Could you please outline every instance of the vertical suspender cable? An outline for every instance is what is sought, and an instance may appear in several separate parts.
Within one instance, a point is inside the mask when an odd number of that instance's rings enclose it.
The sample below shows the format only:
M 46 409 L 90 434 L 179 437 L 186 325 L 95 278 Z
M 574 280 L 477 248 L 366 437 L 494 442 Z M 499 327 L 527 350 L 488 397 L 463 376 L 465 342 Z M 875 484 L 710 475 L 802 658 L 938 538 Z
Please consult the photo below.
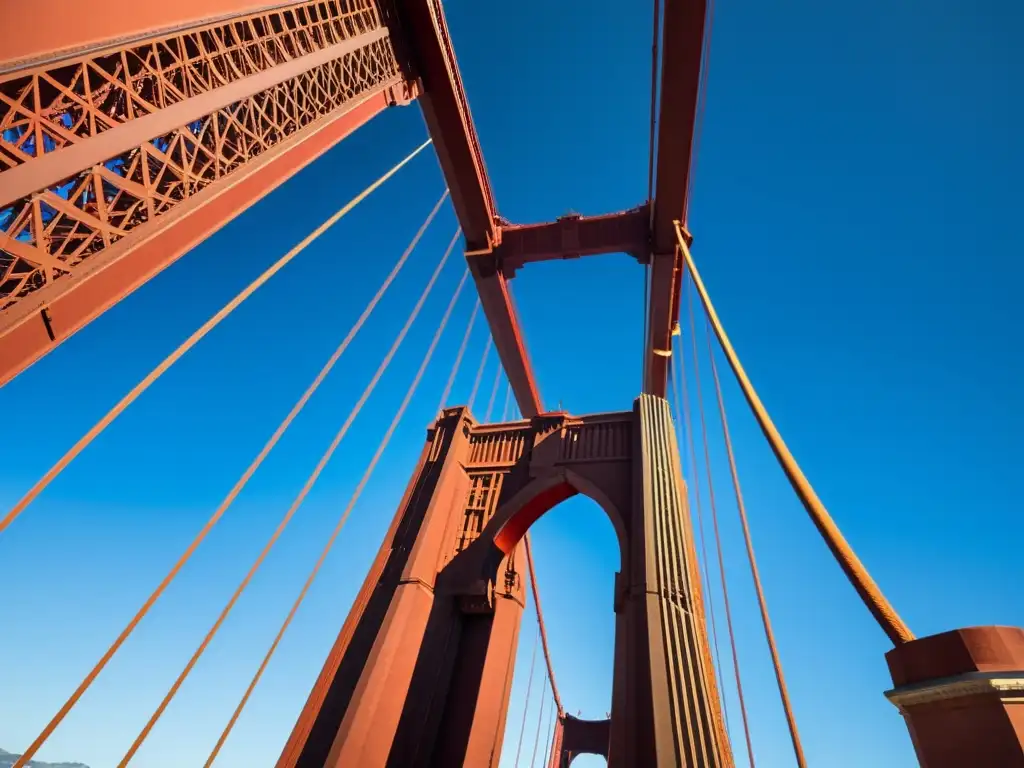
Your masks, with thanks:
M 500 385 L 501 377 L 503 370 L 499 361 L 489 399 L 485 417 L 485 422 L 490 424 L 498 390 Z
M 524 541 L 530 584 L 535 607 L 539 631 L 552 695 L 559 715 L 563 714 L 563 707 L 555 680 L 552 660 L 548 643 L 539 591 L 539 587 L 535 571 L 530 535 L 528 531 L 524 537 Z
M 556 764 L 556 757 L 555 752 L 556 734 L 560 724 L 559 722 L 563 714 L 556 711 L 551 732 L 551 734 L 547 750 L 547 759 L 545 764 L 545 768 L 561 768 L 559 764 Z
M 286 417 L 232 489 L 193 539 L 189 546 L 143 605 L 136 613 L 100 659 L 16 763 L 14 768 L 23 768 L 46 741 L 75 705 L 157 601 L 220 519 L 279 440 L 321 384 L 361 328 L 399 272 L 406 262 L 413 249 L 449 194 L 446 190 L 414 237 L 412 241 L 365 309 L 348 334 Z M 94 428 L 95 434 L 79 448 L 78 452 L 113 420 L 117 414 L 112 411 Z M 130 400 L 125 397 L 117 407 L 126 408 L 145 388 L 136 387 Z M 294 255 L 316 238 L 312 234 L 290 253 Z M 327 229 L 328 223 L 324 224 L 313 234 L 318 236 Z M 338 212 L 349 210 L 355 205 L 350 202 Z M 258 280 L 245 290 L 251 289 L 250 294 L 257 287 Z M 332 223 L 341 217 L 337 214 L 327 221 Z M 65 457 L 64 467 L 70 462 L 69 453 Z M 192 345 L 201 338 L 194 335 Z M 188 348 L 178 347 L 182 355 Z M 208 324 L 204 327 L 207 331 L 214 326 Z M 164 371 L 170 364 L 165 360 Z M 237 297 L 234 301 L 241 303 L 241 299 Z M 153 382 L 158 377 L 151 374 Z M 153 370 L 162 372 L 159 367 Z M 283 259 L 276 263 L 282 265 Z M 245 295 L 244 291 L 239 296 Z M 368 190 L 375 188 L 371 186 Z M 26 499 L 31 500 L 27 495 Z
M 752 411 L 791 485 L 843 571 L 873 616 L 895 645 L 913 641 L 914 635 L 885 597 L 841 533 L 790 452 L 749 380 L 721 323 L 697 270 L 682 232 L 680 224 L 676 222 L 677 241 L 715 334 Z
M 479 299 L 477 299 L 469 320 L 454 363 L 448 379 L 437 410 L 440 412 L 445 406 L 450 395 L 459 370 L 475 322 L 480 309 Z
M 690 321 L 690 325 L 697 408 L 700 419 L 709 495 L 723 595 L 723 599 L 737 688 L 737 693 L 749 762 L 752 767 L 755 762 L 742 684 L 728 591 L 713 482 L 705 414 L 703 406 L 698 353 L 692 307 L 687 292 L 687 307 Z
M 458 295 L 466 281 L 467 273 L 464 273 L 455 294 L 407 391 L 389 426 L 370 461 L 302 588 L 252 679 L 207 760 L 204 768 L 212 765 L 270 661 L 286 631 L 297 612 L 369 480 L 413 397 L 432 358 L 433 354 L 446 326 Z
M 536 655 L 538 645 L 539 633 L 539 629 L 535 635 L 531 658 L 529 675 L 523 710 L 523 714 L 514 765 L 514 768 L 518 768 L 525 731 L 528 710 L 532 687 L 532 681 L 534 674 Z
M 536 758 L 544 717 L 544 712 L 547 700 L 547 696 L 543 696 L 541 700 L 541 705 L 538 717 L 538 720 L 534 744 L 530 764 L 531 768 L 534 766 Z
M 502 410 L 502 422 L 508 422 L 509 414 L 511 399 L 511 383 L 506 379 L 506 392 L 503 409 Z
M 482 378 L 491 349 L 493 342 L 493 338 L 488 332 L 485 348 L 480 365 L 477 371 L 473 387 L 468 402 L 468 408 L 472 411 L 481 382 Z
M 746 548 L 767 643 L 769 648 L 782 703 L 795 753 L 797 763 L 800 768 L 806 768 L 806 762 L 799 736 L 794 715 L 785 682 L 780 659 L 769 617 L 765 597 L 756 562 L 749 525 L 742 494 L 727 418 L 712 342 L 710 322 L 706 323 L 706 337 L 710 364 L 714 380 L 719 411 L 735 494 Z
M 551 749 L 553 745 L 554 735 L 554 724 L 557 720 L 557 715 L 555 707 L 552 707 L 552 711 L 549 715 L 548 726 L 546 730 L 545 748 L 541 755 L 542 761 L 545 761 L 542 766 L 547 766 L 551 758 L 545 758 L 545 755 L 550 755 Z
M 721 658 L 711 581 L 705 534 L 703 508 L 700 496 L 699 477 L 691 425 L 688 386 L 683 368 L 684 348 L 680 336 L 676 336 L 680 342 L 676 348 L 679 354 L 678 364 L 672 366 L 672 381 L 678 412 L 682 414 L 689 447 L 689 454 L 694 486 L 694 494 L 704 580 L 707 591 L 707 601 L 713 647 L 715 656 L 715 672 L 722 701 L 722 708 L 727 737 L 730 732 L 728 709 L 725 704 L 725 691 L 721 665 Z M 685 455 L 684 446 L 679 446 L 680 454 Z M 680 399 L 680 388 L 683 394 Z
M 59 461 L 38 481 L 0 521 L 0 532 L 7 528 L 42 491 L 114 420 L 179 359 L 259 288 L 289 263 L 300 253 L 417 155 L 431 143 L 429 139 L 349 202 L 266 270 L 183 342 L 127 394 L 98 422 L 63 455 Z
M 157 708 L 120 762 L 118 768 L 124 768 L 132 759 L 218 631 L 255 574 L 303 502 L 390 364 L 424 305 L 453 249 L 460 233 L 456 233 L 404 325 L 377 370 L 303 487 L 295 498 L 266 544 L 204 638 Z M 457 292 L 448 311 L 449 315 L 459 292 Z M 465 281 L 465 275 L 458 288 L 460 293 Z

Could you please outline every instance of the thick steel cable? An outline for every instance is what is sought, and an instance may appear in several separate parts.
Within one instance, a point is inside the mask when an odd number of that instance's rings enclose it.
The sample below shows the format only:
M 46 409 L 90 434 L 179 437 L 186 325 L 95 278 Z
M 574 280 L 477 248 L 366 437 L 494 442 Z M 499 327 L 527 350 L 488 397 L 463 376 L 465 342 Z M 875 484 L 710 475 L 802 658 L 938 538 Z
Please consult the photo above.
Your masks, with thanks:
M 797 763 L 800 768 L 806 768 L 806 761 L 800 740 L 792 707 L 785 682 L 780 658 L 770 621 L 765 597 L 757 566 L 749 525 L 739 479 L 724 402 L 713 349 L 710 322 L 705 315 L 707 345 L 727 454 L 749 563 L 754 584 L 766 639 L 770 652 L 779 690 L 780 696 L 791 738 Z
M 755 763 L 748 718 L 743 691 L 731 609 L 730 605 L 714 488 L 707 428 L 701 388 L 697 346 L 692 308 L 688 292 L 686 296 L 690 325 L 697 408 L 700 420 L 709 496 L 723 596 L 726 619 L 744 735 L 748 753 L 749 764 L 753 767 Z
M 534 673 L 539 634 L 539 629 L 535 637 L 531 657 L 531 661 L 522 719 L 514 764 L 514 768 L 518 768 L 525 731 L 526 723 Z
M 690 467 L 694 485 L 694 494 L 702 561 L 704 581 L 707 586 L 707 601 L 715 659 L 715 671 L 722 698 L 722 707 L 727 737 L 730 732 L 728 709 L 725 704 L 725 688 L 721 665 L 721 658 L 711 581 L 706 543 L 703 508 L 700 497 L 699 474 L 691 425 L 688 386 L 683 370 L 684 350 L 680 336 L 676 336 L 681 341 L 676 350 L 679 352 L 678 365 L 672 365 L 672 381 L 678 412 L 682 415 L 687 435 L 686 442 L 689 446 Z M 683 447 L 679 446 L 681 457 L 685 455 Z
M 495 404 L 503 370 L 499 360 L 496 372 L 489 399 L 485 417 L 485 422 L 490 424 L 493 410 Z
M 541 707 L 539 712 L 534 744 L 530 764 L 531 768 L 534 766 L 543 722 L 545 706 L 548 698 L 546 696 L 541 699 Z
M 401 403 L 339 519 L 302 588 L 252 679 L 204 765 L 208 768 L 213 764 L 275 652 L 280 642 L 301 605 L 353 509 L 370 479 L 378 463 L 408 407 L 430 362 L 468 276 L 468 271 L 464 273 L 417 371 Z
M 531 542 L 529 532 L 524 535 L 524 541 L 529 577 L 536 613 L 538 626 L 552 694 L 555 703 L 559 714 L 563 713 L 562 703 L 555 680 L 552 660 L 548 643 L 537 579 L 535 571 Z
M 258 289 L 306 248 L 411 160 L 431 143 L 429 139 L 345 205 L 266 270 L 201 326 L 148 374 L 113 407 L 48 470 L 0 521 L 0 532 L 6 529 L 27 507 L 92 441 L 165 372 L 179 359 Z
M 449 376 L 437 410 L 442 411 L 450 395 L 460 367 L 472 330 L 480 309 L 479 297 L 475 304 L 458 351 L 456 359 Z
M 449 194 L 446 190 L 390 273 L 342 342 L 246 470 L 194 538 L 189 546 L 91 670 L 17 762 L 14 768 L 23 768 L 46 741 L 80 699 L 179 573 L 243 489 L 247 483 L 324 380 L 368 318 L 407 260 L 412 251 Z
M 767 412 L 746 374 L 713 306 L 682 233 L 680 224 L 676 222 L 677 241 L 696 288 L 723 352 L 760 427 L 796 494 L 843 571 L 875 619 L 896 646 L 913 640 L 914 636 L 881 591 L 843 536 L 789 450 Z
M 472 411 L 486 365 L 493 343 L 493 337 L 488 333 L 485 349 L 482 357 L 481 362 L 476 374 L 473 387 L 469 398 L 468 405 L 469 410 Z
M 315 468 L 279 523 L 277 527 L 210 629 L 118 765 L 118 768 L 123 768 L 130 762 L 215 636 L 259 568 L 305 499 L 390 364 L 416 319 L 432 290 L 455 245 L 460 233 L 457 231 L 404 325 L 369 383 Z

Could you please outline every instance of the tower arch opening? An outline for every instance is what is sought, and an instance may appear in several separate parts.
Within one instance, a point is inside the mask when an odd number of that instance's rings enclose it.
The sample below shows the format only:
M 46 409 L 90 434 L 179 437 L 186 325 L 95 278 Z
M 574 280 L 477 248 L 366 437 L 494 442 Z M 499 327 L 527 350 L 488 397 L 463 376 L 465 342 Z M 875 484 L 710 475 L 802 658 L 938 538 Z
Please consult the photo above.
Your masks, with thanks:
M 621 560 L 619 537 L 606 510 L 589 496 L 578 492 L 544 512 L 530 527 L 531 541 L 547 637 L 560 696 L 568 714 L 587 720 L 605 720 L 611 711 L 615 645 L 614 587 Z M 500 766 L 512 766 L 522 737 L 521 764 L 530 758 L 544 699 L 545 703 L 536 763 L 547 767 L 554 727 L 552 697 L 547 685 L 547 670 L 539 643 L 536 619 L 531 605 L 532 593 L 528 586 L 524 590 L 530 596 L 524 611 L 506 723 L 506 735 Z M 602 751 L 608 751 L 606 735 Z M 586 763 L 582 756 L 574 765 Z
M 574 768 L 606 768 L 608 763 L 606 758 L 602 756 L 590 754 L 581 754 L 572 758 L 570 765 Z
M 612 479 L 611 489 L 606 490 L 581 472 L 563 467 L 548 475 L 539 477 L 530 482 L 498 509 L 485 532 L 485 536 L 490 533 L 495 547 L 504 555 L 511 554 L 530 529 L 556 507 L 567 507 L 574 510 L 588 502 L 612 525 L 619 555 L 618 569 L 622 569 L 627 538 L 625 517 L 613 497 L 623 495 L 625 490 L 615 487 L 617 483 L 625 484 L 629 476 Z

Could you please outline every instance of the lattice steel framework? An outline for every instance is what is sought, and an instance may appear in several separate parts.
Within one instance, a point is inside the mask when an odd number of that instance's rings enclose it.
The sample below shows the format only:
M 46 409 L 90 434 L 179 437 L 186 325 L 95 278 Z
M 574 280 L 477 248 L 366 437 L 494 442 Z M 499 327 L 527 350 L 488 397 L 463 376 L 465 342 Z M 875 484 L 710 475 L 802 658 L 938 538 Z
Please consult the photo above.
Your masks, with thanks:
M 19 301 L 51 283 L 79 275 L 128 238 L 135 244 L 144 241 L 167 215 L 212 186 L 232 184 L 238 169 L 304 131 L 312 131 L 323 118 L 403 80 L 376 0 L 319 0 L 299 5 L 247 15 L 132 44 L 0 74 L 0 309 L 9 315 Z

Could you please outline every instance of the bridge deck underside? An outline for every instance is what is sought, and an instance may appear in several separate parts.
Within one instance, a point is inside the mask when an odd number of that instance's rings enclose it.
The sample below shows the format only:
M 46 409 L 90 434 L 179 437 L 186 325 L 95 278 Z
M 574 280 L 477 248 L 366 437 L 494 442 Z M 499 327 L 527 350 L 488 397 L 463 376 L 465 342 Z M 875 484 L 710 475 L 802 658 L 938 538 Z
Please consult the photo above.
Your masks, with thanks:
M 0 384 L 151 277 L 385 107 L 410 96 L 384 19 L 375 0 L 315 0 L 280 9 L 261 11 L 0 74 L 0 339 Z

